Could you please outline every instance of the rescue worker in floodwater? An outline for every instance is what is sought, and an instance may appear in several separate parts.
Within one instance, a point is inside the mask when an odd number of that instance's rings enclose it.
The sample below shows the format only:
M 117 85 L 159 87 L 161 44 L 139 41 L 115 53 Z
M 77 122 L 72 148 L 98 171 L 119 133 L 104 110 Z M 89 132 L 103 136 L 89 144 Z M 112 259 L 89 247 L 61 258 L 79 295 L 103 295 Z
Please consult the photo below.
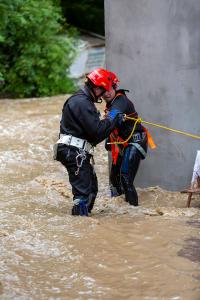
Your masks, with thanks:
M 98 190 L 98 184 L 96 175 L 93 166 L 90 162 L 92 160 L 94 147 L 99 143 L 105 139 L 122 120 L 123 116 L 119 113 L 114 115 L 110 112 L 105 119 L 100 120 L 100 116 L 94 103 L 99 101 L 99 98 L 103 96 L 106 91 L 109 91 L 113 83 L 111 73 L 109 71 L 99 68 L 86 75 L 84 87 L 71 96 L 64 104 L 62 111 L 62 117 L 60 123 L 60 130 L 59 139 L 56 144 L 56 155 L 55 159 L 59 161 L 66 167 L 69 177 L 69 181 L 72 187 L 73 199 L 72 215 L 88 216 L 88 212 L 90 213 L 93 207 Z
M 111 151 L 112 156 L 112 160 L 110 174 L 110 179 L 111 197 L 125 194 L 125 200 L 131 205 L 138 206 L 138 195 L 133 183 L 139 167 L 141 159 L 146 158 L 147 148 L 147 130 L 138 122 L 136 125 L 134 120 L 127 120 L 124 122 L 118 123 L 117 128 L 113 130 L 109 137 L 106 140 L 105 146 L 106 150 Z M 106 91 L 102 97 L 106 103 L 105 115 L 112 113 L 113 118 L 117 114 L 121 113 L 134 118 L 138 120 L 138 115 L 132 102 L 128 98 L 126 94 L 127 90 L 122 89 L 118 90 L 117 85 L 119 81 L 116 75 L 112 72 L 112 81 L 113 83 L 109 90 Z M 135 124 L 135 129 L 133 133 L 133 127 Z

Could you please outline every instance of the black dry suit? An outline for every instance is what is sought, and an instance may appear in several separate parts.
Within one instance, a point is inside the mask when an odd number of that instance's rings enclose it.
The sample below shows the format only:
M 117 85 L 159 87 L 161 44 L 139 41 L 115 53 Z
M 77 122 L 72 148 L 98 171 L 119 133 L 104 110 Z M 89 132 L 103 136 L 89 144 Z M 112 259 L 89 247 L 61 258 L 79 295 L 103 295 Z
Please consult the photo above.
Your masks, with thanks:
M 135 130 L 132 136 L 128 142 L 124 144 L 107 144 L 109 142 L 114 142 L 118 141 L 122 142 L 127 140 L 131 133 L 132 132 L 135 121 L 131 120 L 128 120 L 118 125 L 116 129 L 111 133 L 110 137 L 106 140 L 106 144 L 105 146 L 107 150 L 112 152 L 112 162 L 110 174 L 111 192 L 111 196 L 116 196 L 125 193 L 125 199 L 129 204 L 137 206 L 138 204 L 138 196 L 135 188 L 133 183 L 139 167 L 140 160 L 145 158 L 147 150 L 147 136 L 142 125 L 139 123 L 137 123 Z M 138 118 L 138 115 L 133 104 L 127 97 L 124 90 L 120 90 L 116 92 L 116 96 L 111 102 L 106 104 L 106 109 L 110 114 L 114 116 L 118 113 L 122 113 L 134 118 Z
M 118 116 L 113 119 L 109 117 L 103 120 L 101 120 L 98 112 L 95 106 L 93 98 L 86 86 L 72 96 L 64 103 L 60 125 L 60 137 L 63 135 L 76 140 L 78 138 L 85 143 L 89 142 L 93 146 L 99 143 L 109 136 L 109 135 L 115 127 L 118 121 Z M 90 161 L 92 154 L 84 149 L 84 147 L 77 147 L 74 145 L 59 143 L 58 145 L 57 158 L 66 168 L 68 172 L 70 182 L 72 189 L 74 204 L 72 211 L 72 215 L 88 215 L 88 211 L 90 212 L 93 207 L 98 190 L 97 178 L 93 167 Z

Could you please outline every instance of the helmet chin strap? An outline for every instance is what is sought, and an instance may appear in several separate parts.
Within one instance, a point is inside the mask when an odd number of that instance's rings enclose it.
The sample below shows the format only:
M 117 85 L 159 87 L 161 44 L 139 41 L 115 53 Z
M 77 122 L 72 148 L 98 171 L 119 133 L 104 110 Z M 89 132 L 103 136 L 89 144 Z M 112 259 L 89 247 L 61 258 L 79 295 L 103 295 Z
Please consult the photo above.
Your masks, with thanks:
M 98 103 L 102 103 L 102 99 L 101 98 L 105 92 L 106 91 L 102 91 L 102 93 L 99 93 L 101 94 L 97 96 L 93 88 L 92 89 L 92 93 L 94 97 L 94 102 Z
M 102 103 L 102 97 L 105 92 L 106 91 L 102 91 L 102 93 L 97 97 L 96 102 L 97 103 Z
M 98 96 L 96 103 L 102 103 L 102 98 L 101 97 L 99 98 Z
M 97 86 L 93 87 L 95 86 L 93 86 L 90 84 L 85 84 L 86 89 L 87 89 L 93 98 L 93 101 L 97 103 L 102 103 L 102 99 L 100 99 L 106 91 L 107 90 L 102 90 L 102 92 L 97 96 L 95 91 L 95 87 L 96 87 L 99 87 Z

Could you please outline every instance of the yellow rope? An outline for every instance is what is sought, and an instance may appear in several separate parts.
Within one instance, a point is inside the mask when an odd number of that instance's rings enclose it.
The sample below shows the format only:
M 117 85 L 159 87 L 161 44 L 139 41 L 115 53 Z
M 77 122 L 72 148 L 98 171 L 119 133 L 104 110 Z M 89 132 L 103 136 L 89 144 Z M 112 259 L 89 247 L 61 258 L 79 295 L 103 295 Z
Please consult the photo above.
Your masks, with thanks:
M 162 125 L 151 122 L 148 122 L 140 119 L 141 120 L 138 122 L 142 122 L 142 123 L 154 126 L 170 131 L 181 134 L 185 135 L 189 137 L 195 138 L 196 139 L 200 139 L 200 136 L 191 134 L 183 131 L 178 130 Z M 126 116 L 126 119 L 134 120 L 134 121 L 138 120 L 138 119 L 131 117 Z
M 126 140 L 124 141 L 106 143 L 109 144 L 124 144 L 128 142 L 132 136 L 135 130 L 137 123 L 142 123 L 150 125 L 164 129 L 170 131 L 184 135 L 192 138 L 199 139 L 200 139 L 200 136 L 195 135 L 179 130 L 174 129 L 163 125 L 145 121 L 140 118 L 138 118 L 128 117 L 126 114 L 125 119 L 127 119 L 135 121 L 133 128 L 130 134 Z
M 124 141 L 119 142 L 121 141 L 119 141 L 107 143 L 108 144 L 124 144 L 128 142 L 132 136 L 135 130 L 137 123 L 141 123 L 142 122 L 141 118 L 137 118 L 136 120 L 135 118 L 135 122 L 132 130 L 130 134 L 126 140 Z M 126 116 L 125 118 L 127 119 L 129 117 Z

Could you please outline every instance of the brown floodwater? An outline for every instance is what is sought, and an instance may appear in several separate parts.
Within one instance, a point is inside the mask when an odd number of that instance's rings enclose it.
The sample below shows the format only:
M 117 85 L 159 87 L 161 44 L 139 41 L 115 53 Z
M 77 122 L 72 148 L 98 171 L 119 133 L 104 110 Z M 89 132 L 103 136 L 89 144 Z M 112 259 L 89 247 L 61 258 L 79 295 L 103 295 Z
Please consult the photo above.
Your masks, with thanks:
M 187 196 L 178 192 L 168 192 L 158 187 L 151 187 L 144 189 L 138 188 L 140 207 L 129 206 L 122 197 L 110 198 L 109 194 L 107 154 L 104 150 L 104 143 L 100 144 L 95 151 L 96 170 L 99 182 L 99 192 L 93 212 L 89 218 L 71 216 L 72 199 L 67 174 L 62 165 L 52 160 L 52 145 L 56 141 L 59 127 L 60 115 L 65 96 L 28 100 L 0 100 L 0 209 L 1 218 L 0 231 L 0 299 L 111 299 L 158 300 L 162 299 L 177 300 L 200 300 L 200 197 L 196 196 L 192 201 L 191 208 L 186 208 Z

